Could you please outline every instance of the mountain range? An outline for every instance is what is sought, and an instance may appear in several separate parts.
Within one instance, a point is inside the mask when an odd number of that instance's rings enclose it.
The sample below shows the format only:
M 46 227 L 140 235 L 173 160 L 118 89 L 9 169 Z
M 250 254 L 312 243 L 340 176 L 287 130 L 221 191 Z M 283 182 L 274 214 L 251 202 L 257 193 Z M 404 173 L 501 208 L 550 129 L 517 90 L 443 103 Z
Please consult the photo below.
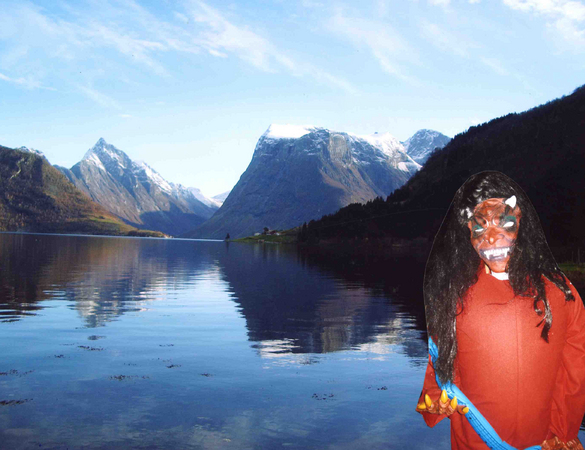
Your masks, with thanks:
M 200 224 L 194 231 L 184 232 L 187 237 L 236 237 L 252 234 L 265 228 L 291 228 L 309 220 L 308 235 L 319 240 L 373 238 L 406 239 L 422 238 L 431 241 L 457 188 L 472 174 L 484 170 L 498 170 L 511 176 L 525 189 L 540 215 L 545 232 L 556 252 L 572 252 L 581 241 L 585 218 L 585 100 L 585 85 L 571 94 L 522 113 L 513 113 L 470 128 L 449 141 L 441 151 L 432 151 L 449 139 L 429 130 L 421 130 L 403 143 L 387 134 L 360 136 L 351 133 L 330 131 L 325 128 L 271 125 L 258 141 L 250 164 L 221 207 L 211 199 L 202 198 L 197 190 L 168 183 L 145 163 L 136 163 L 102 139 L 71 169 L 60 168 L 79 189 L 74 189 L 37 150 L 0 148 L 0 230 L 92 232 L 90 223 L 106 222 L 111 225 L 96 231 L 122 235 L 119 221 L 114 226 L 114 213 L 130 224 L 164 230 L 174 235 Z M 110 213 L 90 202 L 80 191 L 102 204 Z
M 93 202 L 77 189 L 37 151 L 12 149 L 0 146 L 0 231 L 16 231 L 121 235 L 149 235 L 162 236 L 161 233 L 141 232 L 123 222 L 97 203 Z
M 94 146 L 86 152 L 82 160 L 69 169 L 56 166 L 79 190 L 130 225 L 139 228 L 158 230 L 171 235 L 177 235 L 190 230 L 209 219 L 219 207 L 221 203 L 216 200 L 207 198 L 197 188 L 188 188 L 181 185 L 168 182 L 146 163 L 132 161 L 127 154 L 100 138 Z
M 124 231 L 113 229 L 112 234 L 123 234 L 135 228 L 157 230 L 172 235 L 222 238 L 231 231 L 233 237 L 245 236 L 268 226 L 272 228 L 286 228 L 336 210 L 349 203 L 360 202 L 388 194 L 400 186 L 421 167 L 407 155 L 407 151 L 423 162 L 433 149 L 449 139 L 437 132 L 421 130 L 403 144 L 387 133 L 364 136 L 340 132 L 332 132 L 323 128 L 271 125 L 259 140 L 249 167 L 234 190 L 211 198 L 205 197 L 198 189 L 168 182 L 146 163 L 132 160 L 127 154 L 100 138 L 85 154 L 81 161 L 70 168 L 55 166 L 77 189 L 76 199 L 87 197 L 95 202 L 82 207 L 92 209 L 100 205 L 98 216 L 125 222 Z M 55 176 L 46 157 L 38 150 L 22 147 L 14 151 L 23 158 L 22 153 L 53 174 L 45 179 L 43 188 L 59 191 L 63 189 L 63 179 Z M 14 181 L 6 184 L 4 212 L 14 209 L 10 201 L 13 187 L 21 194 L 32 180 L 38 180 L 39 176 L 26 178 L 25 173 L 10 172 L 11 168 L 5 168 L 9 174 L 8 181 L 20 178 L 19 185 Z M 40 227 L 10 213 L 5 215 L 3 230 L 26 229 L 30 230 L 57 229 L 57 225 Z M 66 210 L 62 218 L 68 225 L 65 229 L 73 231 L 72 211 Z M 46 223 L 59 221 L 58 214 Z M 45 203 L 33 201 L 36 208 Z M 39 217 L 53 214 L 45 211 Z M 85 224 L 80 231 L 87 232 Z M 39 186 L 30 186 L 33 191 Z M 58 186 L 50 186 L 54 181 Z
M 527 193 L 540 217 L 548 241 L 557 259 L 563 260 L 580 259 L 578 248 L 582 244 L 585 225 L 585 128 L 585 85 L 571 94 L 521 113 L 513 113 L 470 128 L 465 132 L 457 135 L 440 151 L 432 154 L 422 169 L 384 201 L 361 205 L 352 205 L 341 209 L 335 214 L 309 224 L 307 235 L 308 240 L 334 241 L 378 238 L 393 241 L 404 239 L 411 241 L 417 238 L 431 243 L 458 188 L 473 174 L 487 170 L 500 171 L 514 179 Z
M 359 135 L 310 126 L 273 125 L 259 139 L 250 164 L 219 210 L 204 224 L 183 236 L 195 238 L 223 238 L 229 233 L 232 238 L 254 234 L 266 227 L 273 229 L 286 229 L 333 212 L 346 205 L 356 202 L 365 202 L 380 196 L 385 197 L 401 186 L 422 166 L 408 155 L 404 144 L 389 134 Z M 419 132 L 420 137 L 413 136 L 408 144 L 410 149 L 423 159 L 435 148 L 428 147 L 437 143 L 436 139 L 450 139 L 439 133 L 426 130 Z

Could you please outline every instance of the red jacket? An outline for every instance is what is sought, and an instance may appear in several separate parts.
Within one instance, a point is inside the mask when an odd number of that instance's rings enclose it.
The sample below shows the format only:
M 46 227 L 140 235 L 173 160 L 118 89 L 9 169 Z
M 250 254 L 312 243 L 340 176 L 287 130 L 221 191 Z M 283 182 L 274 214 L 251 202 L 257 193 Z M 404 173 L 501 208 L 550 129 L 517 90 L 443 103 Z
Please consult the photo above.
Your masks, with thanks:
M 462 313 L 457 316 L 457 335 L 458 353 L 455 364 L 455 383 L 490 423 L 503 440 L 518 449 L 540 444 L 555 435 L 564 441 L 576 438 L 585 410 L 585 313 L 583 303 L 573 286 L 569 283 L 576 300 L 567 302 L 563 293 L 550 281 L 546 280 L 546 293 L 552 312 L 553 319 L 548 344 L 540 336 L 543 326 L 537 326 L 542 319 L 534 310 L 532 298 L 515 296 L 508 281 L 500 281 L 482 270 L 477 283 L 468 290 Z M 450 418 L 452 450 L 489 450 L 463 416 L 455 412 Z M 425 392 L 435 401 L 440 395 L 432 366 L 429 360 L 419 404 L 424 401 Z M 422 413 L 427 425 L 433 426 L 446 416 Z

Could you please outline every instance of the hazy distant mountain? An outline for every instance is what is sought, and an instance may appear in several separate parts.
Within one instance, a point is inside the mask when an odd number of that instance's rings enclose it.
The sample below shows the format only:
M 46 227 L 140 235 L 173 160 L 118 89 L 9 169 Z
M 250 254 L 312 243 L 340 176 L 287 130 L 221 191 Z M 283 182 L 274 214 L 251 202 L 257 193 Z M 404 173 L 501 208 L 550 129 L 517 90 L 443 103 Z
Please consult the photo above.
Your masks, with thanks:
M 216 201 L 220 207 L 224 202 L 226 198 L 227 198 L 231 191 L 232 190 L 213 196 L 212 199 Z
M 437 148 L 443 148 L 452 139 L 447 136 L 437 131 L 422 129 L 418 131 L 411 137 L 402 143 L 404 146 L 406 153 L 418 163 L 422 165 L 426 162 L 432 153 Z
M 204 195 L 198 188 L 190 187 L 186 188 L 179 184 L 170 183 L 174 190 L 181 192 L 183 196 L 188 197 L 190 196 L 194 198 L 205 205 L 216 210 L 221 206 L 222 202 L 217 200 L 217 196 L 209 198 Z M 227 195 L 229 192 L 225 194 Z
M 364 202 L 379 196 L 385 197 L 406 182 L 421 166 L 405 153 L 403 145 L 389 133 L 361 136 L 314 127 L 271 125 L 258 141 L 250 164 L 221 207 L 209 221 L 186 235 L 190 237 L 223 238 L 229 232 L 232 238 L 252 234 L 266 227 L 273 229 L 285 229 L 336 211 L 341 207 L 354 202 Z
M 137 231 L 89 199 L 77 189 L 37 151 L 11 149 L 0 146 L 0 231 L 21 231 L 100 234 L 123 235 Z
M 95 201 L 130 224 L 139 228 L 159 230 L 167 234 L 178 235 L 204 222 L 218 209 L 216 203 L 204 197 L 197 189 L 184 187 L 179 184 L 170 183 L 144 162 L 134 162 L 122 151 L 100 138 L 93 148 L 87 151 L 83 159 L 70 169 L 56 166 L 68 177 L 71 182 Z

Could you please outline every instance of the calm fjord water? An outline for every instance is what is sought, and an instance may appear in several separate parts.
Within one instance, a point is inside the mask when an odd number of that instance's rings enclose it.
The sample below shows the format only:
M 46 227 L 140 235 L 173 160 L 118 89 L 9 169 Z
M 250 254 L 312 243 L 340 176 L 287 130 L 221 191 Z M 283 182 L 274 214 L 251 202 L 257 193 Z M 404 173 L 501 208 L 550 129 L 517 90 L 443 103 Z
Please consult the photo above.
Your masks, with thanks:
M 448 424 L 428 430 L 413 409 L 420 391 L 426 360 L 421 290 L 421 264 L 409 259 L 366 259 L 299 253 L 296 248 L 204 241 L 9 234 L 0 234 L 0 449 L 58 448 L 117 449 L 361 449 L 449 449 Z

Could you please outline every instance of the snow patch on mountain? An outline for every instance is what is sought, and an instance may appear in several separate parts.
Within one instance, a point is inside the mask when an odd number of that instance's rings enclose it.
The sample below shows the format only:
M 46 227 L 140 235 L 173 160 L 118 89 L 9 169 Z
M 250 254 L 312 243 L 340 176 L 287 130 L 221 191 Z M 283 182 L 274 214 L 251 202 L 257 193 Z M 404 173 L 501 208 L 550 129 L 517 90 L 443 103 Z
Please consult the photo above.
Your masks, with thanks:
M 21 146 L 21 147 L 16 150 L 18 150 L 23 152 L 30 153 L 37 155 L 45 159 L 47 158 L 45 156 L 41 151 L 31 148 L 30 149 L 24 146 Z
M 317 128 L 313 126 L 299 125 L 293 125 L 287 124 L 283 125 L 277 124 L 271 124 L 268 129 L 265 133 L 264 136 L 268 138 L 281 139 L 294 139 L 299 138 L 315 130 Z
M 359 164 L 364 165 L 371 164 L 369 152 L 362 148 L 364 142 L 375 149 L 378 153 L 376 158 L 378 162 L 390 160 L 395 168 L 405 172 L 412 173 L 420 170 L 421 166 L 410 157 L 406 153 L 405 149 L 402 143 L 388 132 L 381 134 L 376 133 L 369 135 L 359 135 L 351 133 L 347 133 L 348 137 L 353 143 L 352 151 L 354 155 L 354 161 Z
M 83 159 L 84 160 L 90 163 L 91 163 L 97 167 L 101 170 L 106 171 L 106 169 L 102 162 L 97 154 L 89 151 L 85 155 Z
M 387 132 L 382 134 L 375 133 L 370 135 L 360 135 L 348 133 L 348 135 L 354 136 L 367 142 L 371 145 L 377 148 L 386 154 L 390 156 L 394 156 L 397 151 L 404 152 L 404 146 L 393 136 Z
M 173 187 L 162 176 L 143 161 L 136 161 L 132 163 L 132 172 L 139 178 L 144 175 L 148 181 L 157 186 L 165 193 L 170 194 L 173 192 Z
M 335 136 L 342 136 L 346 141 L 350 155 L 350 159 L 353 163 L 363 166 L 380 163 L 389 163 L 399 170 L 412 174 L 422 167 L 407 154 L 403 144 L 388 132 L 382 134 L 376 133 L 369 135 L 360 135 L 352 133 L 331 131 L 325 128 L 305 125 L 287 125 L 271 124 L 258 141 L 254 154 L 254 158 L 275 156 L 274 151 L 281 139 L 294 140 L 311 133 L 311 138 L 302 144 L 302 152 L 308 156 L 318 156 L 323 150 L 331 145 L 331 139 L 335 139 Z

